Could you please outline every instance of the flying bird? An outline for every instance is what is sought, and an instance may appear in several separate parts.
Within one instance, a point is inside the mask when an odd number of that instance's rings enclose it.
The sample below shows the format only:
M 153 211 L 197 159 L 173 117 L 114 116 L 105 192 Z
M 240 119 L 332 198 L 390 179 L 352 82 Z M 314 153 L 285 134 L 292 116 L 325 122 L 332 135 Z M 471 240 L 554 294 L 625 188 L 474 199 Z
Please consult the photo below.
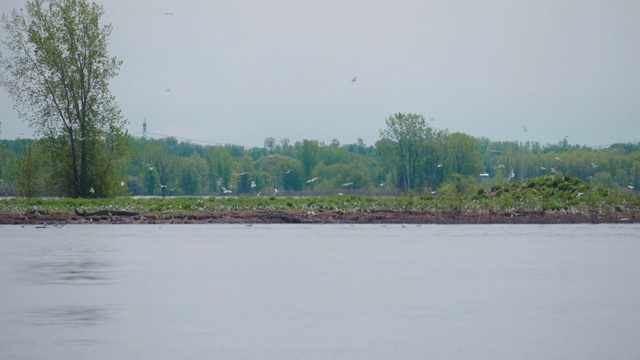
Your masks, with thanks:
M 307 180 L 306 184 L 307 183 L 311 183 L 315 182 L 318 178 L 319 177 L 315 177 L 315 178 Z
M 513 169 L 512 169 L 508 177 L 507 181 L 509 181 L 515 176 L 514 171 Z
M 278 194 L 279 192 L 277 188 L 275 188 L 274 191 L 274 196 Z
M 357 76 L 355 77 L 350 81 L 353 83 L 355 83 L 357 79 Z
M 224 195 L 225 194 L 233 193 L 232 192 L 232 191 L 227 189 L 224 187 L 222 187 Z
M 258 186 L 256 184 L 255 181 L 251 181 L 251 187 L 252 189 Z
M 120 185 L 123 186 L 125 186 L 125 182 L 121 181 Z
M 169 12 L 164 12 L 163 15 L 167 15 L 172 17 L 176 17 L 175 16 L 173 13 Z
M 351 182 L 348 183 L 345 183 L 340 186 L 345 187 L 352 185 L 354 184 Z

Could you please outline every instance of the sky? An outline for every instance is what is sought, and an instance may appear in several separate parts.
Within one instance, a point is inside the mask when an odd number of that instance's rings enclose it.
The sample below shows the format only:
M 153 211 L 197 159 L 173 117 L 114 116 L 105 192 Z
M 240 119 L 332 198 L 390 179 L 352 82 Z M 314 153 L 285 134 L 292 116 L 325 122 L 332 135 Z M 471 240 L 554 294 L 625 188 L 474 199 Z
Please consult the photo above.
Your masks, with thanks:
M 248 147 L 263 146 L 265 137 L 286 138 L 293 142 L 305 139 L 352 144 L 360 137 L 368 146 L 376 143 L 388 117 L 400 112 L 423 115 L 433 127 L 498 141 L 532 141 L 554 145 L 566 138 L 572 144 L 595 146 L 640 141 L 640 1 L 607 0 L 595 1 L 561 0 L 269 0 L 99 0 L 105 11 L 102 21 L 113 25 L 108 51 L 123 62 L 118 76 L 112 79 L 110 88 L 128 122 L 127 130 L 140 137 L 145 118 L 150 138 L 169 136 L 202 144 L 234 144 Z M 0 138 L 33 137 L 33 129 L 19 119 L 8 94 L 0 88 Z M 25 0 L 1 0 L 0 14 L 24 7 Z M 0 39 L 7 36 L 0 28 Z

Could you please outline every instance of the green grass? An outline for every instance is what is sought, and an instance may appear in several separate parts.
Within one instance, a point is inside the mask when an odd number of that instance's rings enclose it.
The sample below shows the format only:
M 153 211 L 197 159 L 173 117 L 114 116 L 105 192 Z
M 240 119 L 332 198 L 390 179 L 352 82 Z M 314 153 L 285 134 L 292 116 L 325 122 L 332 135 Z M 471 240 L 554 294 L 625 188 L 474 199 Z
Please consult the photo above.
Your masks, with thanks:
M 53 214 L 72 214 L 75 209 L 90 212 L 101 210 L 122 210 L 157 213 L 181 212 L 262 211 L 289 211 L 312 210 L 337 211 L 409 210 L 453 211 L 557 211 L 594 209 L 617 212 L 622 211 L 638 211 L 640 207 L 640 195 L 622 195 L 618 192 L 600 188 L 595 188 L 576 178 L 565 176 L 546 176 L 528 180 L 526 183 L 507 183 L 487 189 L 479 189 L 469 196 L 451 195 L 435 195 L 387 197 L 340 195 L 298 198 L 290 197 L 250 197 L 246 196 L 217 198 L 195 197 L 142 198 L 138 199 L 127 197 L 92 199 L 8 199 L 0 201 L 0 213 L 24 213 L 36 210 Z

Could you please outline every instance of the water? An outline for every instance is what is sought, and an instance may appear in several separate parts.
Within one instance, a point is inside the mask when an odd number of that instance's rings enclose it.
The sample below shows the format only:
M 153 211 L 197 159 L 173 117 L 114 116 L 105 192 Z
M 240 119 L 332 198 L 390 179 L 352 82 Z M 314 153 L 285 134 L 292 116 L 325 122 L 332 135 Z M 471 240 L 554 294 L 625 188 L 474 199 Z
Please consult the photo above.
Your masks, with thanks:
M 636 225 L 536 225 L 438 226 L 260 225 L 249 227 L 241 225 L 82 225 L 47 228 L 0 226 L 0 359 L 455 359 L 640 359 L 640 226 Z

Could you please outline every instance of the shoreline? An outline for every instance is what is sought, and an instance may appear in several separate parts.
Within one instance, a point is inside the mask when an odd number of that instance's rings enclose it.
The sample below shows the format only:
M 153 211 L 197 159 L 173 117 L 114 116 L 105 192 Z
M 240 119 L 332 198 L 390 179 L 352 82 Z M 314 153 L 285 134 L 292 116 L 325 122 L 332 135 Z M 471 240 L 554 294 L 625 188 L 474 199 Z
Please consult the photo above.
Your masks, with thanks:
M 0 225 L 45 225 L 90 224 L 601 224 L 625 224 L 640 223 L 640 212 L 634 211 L 605 213 L 596 211 L 584 212 L 556 211 L 504 212 L 444 212 L 408 210 L 319 211 L 278 211 L 242 210 L 241 211 L 201 212 L 166 212 L 160 213 L 144 212 L 129 216 L 90 215 L 66 214 L 61 213 L 51 214 L 35 212 L 21 214 L 13 213 L 0 213 Z

